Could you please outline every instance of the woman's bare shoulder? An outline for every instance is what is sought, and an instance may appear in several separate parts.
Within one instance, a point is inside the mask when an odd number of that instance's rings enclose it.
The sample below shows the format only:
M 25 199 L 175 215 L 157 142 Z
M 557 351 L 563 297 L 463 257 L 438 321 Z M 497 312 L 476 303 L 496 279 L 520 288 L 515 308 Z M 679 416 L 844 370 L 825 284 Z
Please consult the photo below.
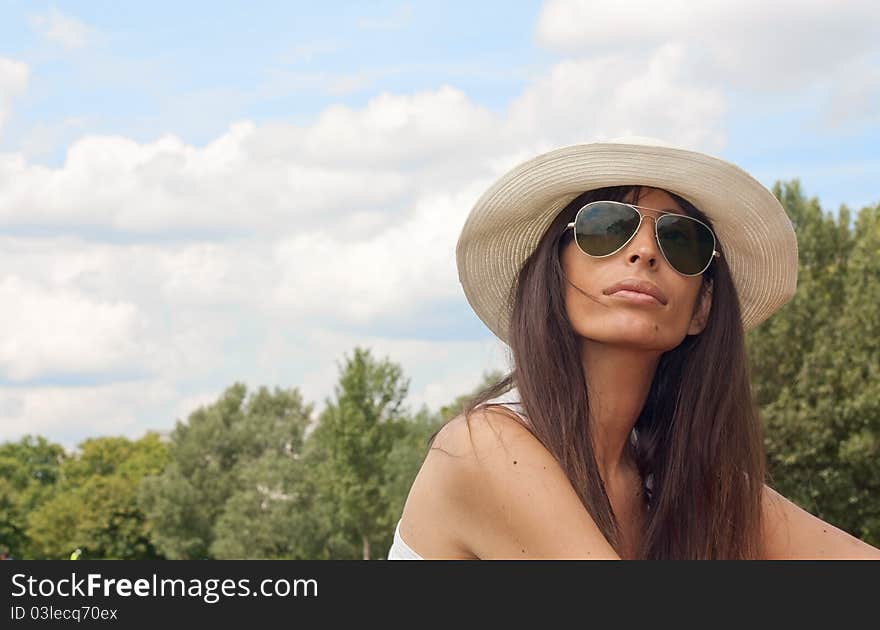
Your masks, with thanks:
M 556 459 L 515 414 L 497 406 L 476 409 L 468 418 L 460 415 L 447 423 L 438 433 L 420 472 L 423 492 L 430 490 L 454 525 L 462 546 L 479 558 L 591 558 L 614 559 L 619 558 L 582 504 L 570 482 Z
M 764 535 L 765 555 L 767 559 L 880 559 L 880 550 L 811 514 L 765 484 L 763 500 Z

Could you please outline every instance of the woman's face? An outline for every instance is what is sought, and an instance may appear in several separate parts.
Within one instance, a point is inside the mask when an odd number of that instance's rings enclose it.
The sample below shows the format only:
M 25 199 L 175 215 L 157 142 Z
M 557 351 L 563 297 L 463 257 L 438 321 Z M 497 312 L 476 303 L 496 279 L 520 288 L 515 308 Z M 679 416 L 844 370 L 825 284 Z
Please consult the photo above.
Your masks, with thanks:
M 564 291 L 568 318 L 578 336 L 603 343 L 664 352 L 674 348 L 689 334 L 698 334 L 704 327 L 711 304 L 711 290 L 696 304 L 703 276 L 686 277 L 676 272 L 668 263 L 659 249 L 655 236 L 653 219 L 661 215 L 657 212 L 642 210 L 645 215 L 638 232 L 626 246 L 614 254 L 604 258 L 593 258 L 580 251 L 572 239 L 561 252 L 561 264 L 570 283 L 566 283 Z M 636 299 L 624 293 L 606 294 L 607 289 L 626 278 L 653 283 L 665 297 L 665 303 Z M 663 211 L 686 214 L 667 192 L 653 188 L 643 188 L 640 200 L 632 200 L 632 193 L 624 201 Z M 599 299 L 597 303 L 581 293 L 572 284 Z

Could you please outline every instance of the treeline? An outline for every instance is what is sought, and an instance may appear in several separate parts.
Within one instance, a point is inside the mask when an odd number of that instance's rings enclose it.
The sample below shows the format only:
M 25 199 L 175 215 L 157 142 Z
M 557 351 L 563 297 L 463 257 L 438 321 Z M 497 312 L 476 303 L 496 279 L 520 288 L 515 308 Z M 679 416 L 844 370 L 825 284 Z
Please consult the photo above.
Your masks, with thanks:
M 377 559 L 385 556 L 410 486 L 423 460 L 428 436 L 458 411 L 469 392 L 439 410 L 410 410 L 405 404 L 409 383 L 398 364 L 357 347 L 342 362 L 335 391 L 312 426 L 313 407 L 295 388 L 249 391 L 240 382 L 231 386 L 212 404 L 196 410 L 164 440 L 152 432 L 137 440 L 106 436 L 83 441 L 71 455 L 41 436 L 30 436 L 0 445 L 0 549 L 17 558 L 64 558 L 79 547 L 83 558 L 196 558 Z M 797 180 L 773 186 L 798 234 L 800 271 L 797 295 L 776 315 L 747 335 L 755 400 L 762 410 L 772 486 L 807 510 L 878 547 L 880 541 L 880 204 L 863 208 L 853 217 L 844 205 L 836 215 L 823 212 L 817 199 L 806 199 Z M 487 374 L 475 391 L 501 374 Z
M 115 436 L 84 440 L 72 455 L 42 437 L 26 436 L 19 441 L 0 445 L 0 551 L 6 550 L 15 558 L 68 558 L 74 549 L 82 550 L 81 558 L 156 559 L 252 558 L 257 559 L 379 559 L 386 554 L 407 493 L 424 456 L 428 438 L 463 400 L 432 413 L 424 406 L 413 415 L 404 405 L 409 384 L 400 367 L 388 359 L 376 359 L 369 349 L 357 348 L 344 360 L 334 394 L 312 427 L 313 405 L 306 403 L 297 389 L 261 388 L 250 394 L 242 383 L 232 385 L 212 404 L 197 409 L 164 440 L 154 431 L 135 441 Z M 498 373 L 485 375 L 486 381 L 500 378 Z

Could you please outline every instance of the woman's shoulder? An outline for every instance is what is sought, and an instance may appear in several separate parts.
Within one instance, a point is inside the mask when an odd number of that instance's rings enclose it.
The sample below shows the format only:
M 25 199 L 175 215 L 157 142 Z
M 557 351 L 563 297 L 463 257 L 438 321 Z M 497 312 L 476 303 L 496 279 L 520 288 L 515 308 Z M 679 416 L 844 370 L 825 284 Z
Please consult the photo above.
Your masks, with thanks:
M 501 449 L 512 447 L 521 451 L 527 451 L 535 457 L 552 457 L 545 447 L 533 434 L 529 420 L 516 404 L 500 397 L 482 404 L 467 414 L 462 413 L 447 422 L 438 433 L 431 450 L 435 447 L 445 454 L 458 458 L 460 463 L 460 472 L 475 470 L 473 466 L 485 466 L 498 457 Z
M 462 547 L 479 558 L 613 558 L 617 556 L 581 502 L 565 473 L 555 458 L 526 425 L 523 418 L 503 407 L 481 406 L 466 417 L 461 415 L 448 422 L 439 433 L 420 473 L 430 480 L 436 497 L 444 497 L 444 522 L 452 522 Z

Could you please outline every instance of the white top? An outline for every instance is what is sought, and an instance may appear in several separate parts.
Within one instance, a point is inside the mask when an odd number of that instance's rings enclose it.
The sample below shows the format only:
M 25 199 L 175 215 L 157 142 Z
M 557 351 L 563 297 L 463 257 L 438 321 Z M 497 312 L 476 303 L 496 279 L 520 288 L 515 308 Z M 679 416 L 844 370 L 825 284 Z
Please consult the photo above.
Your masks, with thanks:
M 400 535 L 400 520 L 399 520 L 395 529 L 393 542 L 387 557 L 388 560 L 422 560 L 424 559 L 407 545 Z
M 387 560 L 423 560 L 424 558 L 414 551 L 403 539 L 400 534 L 400 528 L 401 518 L 395 528 L 393 541 L 387 556 Z M 519 394 L 515 387 L 505 393 L 482 404 L 498 403 L 508 408 L 528 422 L 519 399 Z M 648 474 L 645 483 L 646 491 L 650 500 L 653 483 L 652 475 Z M 631 440 L 634 444 L 637 440 L 637 433 L 634 427 L 631 436 Z

